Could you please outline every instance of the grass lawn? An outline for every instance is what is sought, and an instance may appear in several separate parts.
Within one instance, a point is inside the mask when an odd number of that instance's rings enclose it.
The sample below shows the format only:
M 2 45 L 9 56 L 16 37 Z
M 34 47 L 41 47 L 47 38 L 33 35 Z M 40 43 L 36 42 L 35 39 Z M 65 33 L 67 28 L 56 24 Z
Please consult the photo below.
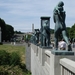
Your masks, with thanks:
M 0 70 L 3 69 L 4 69 L 4 72 L 6 73 L 5 69 L 9 69 L 8 70 L 10 74 L 4 74 L 1 72 L 0 73 L 1 73 L 3 74 L 0 74 L 1 75 L 31 75 L 29 71 L 27 71 L 24 64 L 25 64 L 25 46 L 23 45 L 14 45 L 2 44 L 4 45 L 0 45 L 0 50 L 4 50 L 8 52 L 9 53 L 16 52 L 20 55 L 21 59 L 21 62 L 24 66 L 23 65 L 21 69 L 19 66 L 19 65 L 12 67 L 9 71 L 10 66 L 8 65 L 4 66 L 6 65 L 0 65 Z M 12 74 L 12 73 L 13 73 L 14 74 Z
M 20 54 L 22 62 L 23 63 L 25 64 L 25 46 L 21 46 L 11 45 L 6 44 L 4 45 L 0 45 L 0 50 L 5 50 L 10 53 L 12 52 L 16 52 Z

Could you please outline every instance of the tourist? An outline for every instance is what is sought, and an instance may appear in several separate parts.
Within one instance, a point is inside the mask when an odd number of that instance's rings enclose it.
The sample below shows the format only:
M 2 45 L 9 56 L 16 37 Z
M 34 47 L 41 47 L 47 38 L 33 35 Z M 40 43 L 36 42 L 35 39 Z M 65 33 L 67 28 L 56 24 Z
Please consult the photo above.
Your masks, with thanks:
M 59 41 L 58 46 L 60 50 L 66 50 L 66 42 L 62 39 L 63 40 Z

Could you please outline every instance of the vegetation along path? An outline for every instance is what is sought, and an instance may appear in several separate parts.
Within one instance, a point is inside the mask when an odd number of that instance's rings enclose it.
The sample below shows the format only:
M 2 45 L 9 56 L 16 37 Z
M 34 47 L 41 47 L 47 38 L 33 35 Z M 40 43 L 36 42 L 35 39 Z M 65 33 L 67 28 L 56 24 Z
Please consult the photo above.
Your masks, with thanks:
M 22 45 L 16 45 L 6 44 L 2 44 L 4 45 L 0 45 L 0 75 L 31 75 L 29 71 L 28 72 L 25 66 L 25 45 L 24 44 Z

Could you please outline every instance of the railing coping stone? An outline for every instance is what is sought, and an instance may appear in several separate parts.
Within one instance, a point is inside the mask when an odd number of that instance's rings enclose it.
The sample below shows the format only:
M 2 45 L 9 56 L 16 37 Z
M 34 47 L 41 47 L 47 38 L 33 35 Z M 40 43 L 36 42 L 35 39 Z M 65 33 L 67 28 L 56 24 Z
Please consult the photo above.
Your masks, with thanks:
M 46 50 L 45 53 L 46 54 L 49 56 L 50 56 L 51 52 L 52 51 Z
M 69 70 L 74 73 L 75 73 L 75 61 L 71 60 L 72 59 L 63 58 L 61 59 L 60 60 L 60 65 L 61 65 Z

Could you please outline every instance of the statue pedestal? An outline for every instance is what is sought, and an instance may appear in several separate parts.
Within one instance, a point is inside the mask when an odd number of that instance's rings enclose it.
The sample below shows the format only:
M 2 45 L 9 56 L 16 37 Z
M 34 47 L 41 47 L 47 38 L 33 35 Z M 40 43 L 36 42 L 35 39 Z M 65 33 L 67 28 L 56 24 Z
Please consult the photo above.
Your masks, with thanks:
M 50 47 L 43 46 L 40 48 L 45 49 L 52 49 L 52 47 L 48 46 Z
M 57 55 L 74 55 L 74 52 L 70 51 L 62 50 L 52 50 L 52 52 L 51 50 L 52 54 Z
M 60 59 L 67 58 L 73 60 L 75 60 L 74 52 L 70 51 L 63 50 L 65 51 L 61 50 L 52 50 L 51 52 L 50 61 L 50 65 L 51 69 L 50 67 L 51 71 L 50 75 L 61 75 L 60 64 Z
M 52 47 L 48 46 L 49 47 L 43 46 L 39 46 L 40 48 L 45 49 L 52 49 Z

